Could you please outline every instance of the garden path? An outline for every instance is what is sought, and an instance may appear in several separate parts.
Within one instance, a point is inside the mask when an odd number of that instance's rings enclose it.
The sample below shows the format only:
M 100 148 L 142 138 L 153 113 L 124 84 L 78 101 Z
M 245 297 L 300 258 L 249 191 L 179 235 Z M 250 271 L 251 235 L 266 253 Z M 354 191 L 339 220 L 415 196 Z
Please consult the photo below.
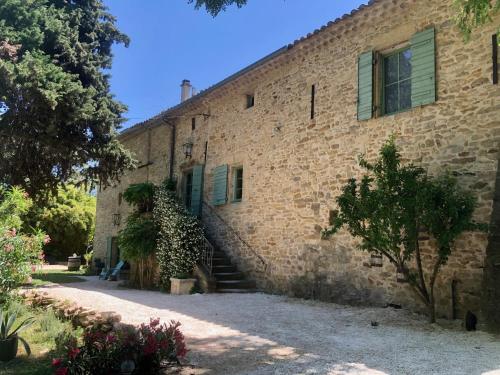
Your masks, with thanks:
M 136 324 L 149 321 L 149 317 L 159 317 L 163 320 L 179 320 L 191 351 L 187 359 L 194 367 L 184 369 L 184 374 L 350 374 L 467 374 L 500 375 L 500 338 L 481 332 L 468 333 L 460 330 L 459 324 L 446 323 L 429 325 L 423 317 L 404 310 L 350 307 L 263 294 L 215 294 L 176 296 L 154 292 L 118 288 L 115 282 L 99 281 L 96 277 L 86 277 L 86 282 L 44 287 L 51 295 L 75 301 L 84 306 L 103 311 L 115 311 L 120 313 L 124 322 Z M 380 324 L 373 328 L 370 321 L 376 321 Z

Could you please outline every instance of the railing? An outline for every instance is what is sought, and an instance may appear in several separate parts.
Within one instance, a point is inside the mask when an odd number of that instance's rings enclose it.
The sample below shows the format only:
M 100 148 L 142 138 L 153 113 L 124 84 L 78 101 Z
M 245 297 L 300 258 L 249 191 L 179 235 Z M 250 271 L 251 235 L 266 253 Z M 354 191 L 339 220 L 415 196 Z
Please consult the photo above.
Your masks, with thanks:
M 213 262 L 214 248 L 212 244 L 211 244 L 204 236 L 201 244 L 200 244 L 202 251 L 201 259 L 201 263 L 205 266 L 206 270 L 210 276 L 212 274 Z
M 259 254 L 242 238 L 241 237 L 238 232 L 229 225 L 220 215 L 214 208 L 205 201 L 202 201 L 203 205 L 208 208 L 213 215 L 224 225 L 224 227 L 228 229 L 238 241 L 244 245 L 252 254 L 254 256 L 263 264 L 264 270 L 268 269 L 267 268 L 267 265 L 263 257 Z

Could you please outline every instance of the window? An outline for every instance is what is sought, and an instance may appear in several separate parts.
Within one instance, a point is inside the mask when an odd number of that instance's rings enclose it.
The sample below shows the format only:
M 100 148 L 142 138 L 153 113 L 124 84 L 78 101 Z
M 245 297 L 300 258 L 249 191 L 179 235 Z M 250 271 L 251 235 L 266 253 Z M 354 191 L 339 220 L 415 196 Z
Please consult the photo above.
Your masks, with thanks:
M 412 52 L 410 48 L 404 49 L 383 57 L 383 114 L 393 114 L 411 108 L 412 104 L 411 98 L 412 70 L 411 60 Z
M 123 197 L 123 194 L 120 192 L 118 195 L 118 206 L 121 206 Z
M 311 111 L 310 118 L 313 119 L 314 119 L 315 115 L 315 93 L 316 89 L 314 83 L 311 87 Z
M 255 99 L 254 95 L 252 95 L 248 94 L 247 96 L 246 94 L 246 107 L 247 109 L 253 107 L 254 107 L 255 103 Z
M 196 129 L 196 119 L 194 116 L 191 121 L 192 132 L 193 131 Z
M 238 167 L 233 169 L 233 202 L 239 202 L 242 200 L 243 192 L 243 169 L 242 167 Z
M 193 176 L 193 171 L 188 171 L 190 172 L 185 173 L 184 178 L 185 183 L 184 184 L 184 202 L 185 206 L 189 208 L 191 207 L 192 199 Z

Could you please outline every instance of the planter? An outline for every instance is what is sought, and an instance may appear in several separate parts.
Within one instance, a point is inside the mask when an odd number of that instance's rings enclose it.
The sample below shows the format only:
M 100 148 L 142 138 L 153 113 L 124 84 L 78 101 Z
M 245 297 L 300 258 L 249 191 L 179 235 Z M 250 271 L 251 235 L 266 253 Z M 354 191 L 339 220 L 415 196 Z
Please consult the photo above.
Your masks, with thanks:
M 5 362 L 9 361 L 15 358 L 17 354 L 18 346 L 18 340 L 17 336 L 15 336 L 11 338 L 6 340 L 0 340 L 0 361 Z
M 171 284 L 171 294 L 176 295 L 185 295 L 190 294 L 191 291 L 195 284 L 196 280 L 197 279 L 186 279 L 170 278 Z
M 80 268 L 81 264 L 81 260 L 80 256 L 72 256 L 68 257 L 68 271 L 78 271 Z

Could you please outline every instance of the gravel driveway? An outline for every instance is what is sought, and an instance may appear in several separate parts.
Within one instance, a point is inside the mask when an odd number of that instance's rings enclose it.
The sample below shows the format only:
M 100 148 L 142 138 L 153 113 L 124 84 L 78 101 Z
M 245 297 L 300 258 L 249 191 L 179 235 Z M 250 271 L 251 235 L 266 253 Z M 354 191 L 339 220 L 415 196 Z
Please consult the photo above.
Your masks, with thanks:
M 115 283 L 97 280 L 88 276 L 86 282 L 51 286 L 46 288 L 52 295 L 75 301 L 84 306 L 103 311 L 116 311 L 122 315 L 122 321 L 136 324 L 147 321 L 152 317 L 159 317 L 163 320 L 180 320 L 191 351 L 187 358 L 194 368 L 185 370 L 187 374 L 407 374 L 472 374 L 500 375 L 500 338 L 481 332 L 468 333 L 446 323 L 450 328 L 427 324 L 423 317 L 403 310 L 349 307 L 263 294 L 217 294 L 178 296 L 118 288 Z M 371 321 L 378 321 L 379 327 L 371 327 Z

